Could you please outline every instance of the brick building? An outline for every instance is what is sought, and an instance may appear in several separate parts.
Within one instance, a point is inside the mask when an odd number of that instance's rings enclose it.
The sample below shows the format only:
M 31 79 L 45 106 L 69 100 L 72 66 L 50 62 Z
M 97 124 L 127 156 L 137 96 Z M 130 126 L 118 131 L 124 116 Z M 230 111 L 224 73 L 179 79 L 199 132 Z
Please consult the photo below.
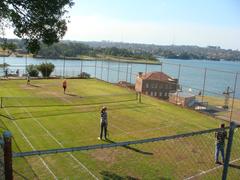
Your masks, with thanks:
M 178 80 L 171 77 L 162 72 L 152 72 L 143 74 L 140 72 L 136 79 L 135 90 L 144 94 L 156 97 L 163 99 L 168 99 L 169 97 L 169 93 L 173 93 L 176 92 L 178 84 Z

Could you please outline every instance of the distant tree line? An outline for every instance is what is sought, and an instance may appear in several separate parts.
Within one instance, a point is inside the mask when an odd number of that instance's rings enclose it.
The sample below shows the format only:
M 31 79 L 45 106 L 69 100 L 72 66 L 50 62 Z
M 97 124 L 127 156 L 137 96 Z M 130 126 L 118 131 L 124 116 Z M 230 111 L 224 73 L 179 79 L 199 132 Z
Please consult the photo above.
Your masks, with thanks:
M 106 56 L 110 56 L 127 58 L 138 59 L 145 59 L 150 60 L 157 61 L 156 57 L 159 56 L 164 58 L 175 59 L 185 59 L 183 60 L 196 59 L 219 60 L 240 61 L 240 50 L 222 49 L 218 46 L 199 47 L 197 46 L 179 46 L 173 45 L 167 46 L 163 46 L 151 44 L 144 44 L 124 43 L 110 42 L 106 41 L 98 42 L 88 42 L 66 41 L 62 41 L 49 46 L 41 44 L 41 48 L 39 52 L 36 56 L 44 57 L 49 58 L 62 58 L 66 57 L 75 58 L 79 58 L 80 55 L 84 55 L 93 57 Z M 19 52 L 27 52 L 24 41 L 23 40 L 9 39 L 5 42 L 0 37 L 0 45 L 5 46 L 6 49 L 10 49 L 13 51 L 17 50 Z
M 123 48 L 131 50 L 136 52 L 137 51 L 143 51 L 148 52 L 154 55 L 159 56 L 166 58 L 179 59 L 198 59 L 217 60 L 221 60 L 221 59 L 225 60 L 234 61 L 240 61 L 240 50 L 224 49 L 218 46 L 215 46 L 201 47 L 193 45 L 192 46 L 186 45 L 166 45 L 144 44 L 128 43 L 120 42 L 100 41 L 102 42 L 91 41 L 93 42 L 84 42 L 84 44 L 86 44 L 90 46 L 91 47 L 105 47 L 109 48 L 112 47 Z
M 194 59 L 207 59 L 207 57 L 203 56 L 205 55 L 190 53 L 186 52 L 176 53 L 172 52 L 174 51 L 165 50 L 167 51 L 163 51 L 159 53 L 159 55 L 165 57 L 165 58 L 174 59 L 187 59 L 185 60 Z
M 127 58 L 136 59 L 144 59 L 153 61 L 157 61 L 157 59 L 150 53 L 143 50 L 141 51 L 135 51 L 123 48 L 110 47 L 104 48 L 99 47 L 95 48 L 89 46 L 85 44 L 79 42 L 65 41 L 61 41 L 63 42 L 56 43 L 50 46 L 48 46 L 45 44 L 41 44 L 38 54 L 35 54 L 34 57 L 38 57 L 53 58 L 53 59 L 66 57 L 67 58 L 79 58 L 81 54 L 82 55 L 94 57 L 97 57 L 110 56 Z M 21 45 L 25 44 L 20 41 L 22 40 L 17 40 L 15 41 L 11 41 L 11 45 L 14 45 L 14 51 L 18 49 L 23 49 L 27 49 Z M 10 48 L 5 47 L 9 50 Z

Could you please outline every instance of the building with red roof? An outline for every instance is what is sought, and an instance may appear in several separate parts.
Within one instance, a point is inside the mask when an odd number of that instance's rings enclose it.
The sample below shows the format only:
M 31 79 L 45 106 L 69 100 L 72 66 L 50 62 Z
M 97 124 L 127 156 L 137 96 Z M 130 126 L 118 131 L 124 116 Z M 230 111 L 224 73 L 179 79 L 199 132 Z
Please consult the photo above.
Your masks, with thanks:
M 178 80 L 173 78 L 162 72 L 154 72 L 144 73 L 139 72 L 139 74 L 137 77 L 135 86 L 135 90 L 144 94 L 159 98 L 164 99 L 168 99 L 169 97 L 169 93 L 173 93 L 176 92 L 178 85 Z

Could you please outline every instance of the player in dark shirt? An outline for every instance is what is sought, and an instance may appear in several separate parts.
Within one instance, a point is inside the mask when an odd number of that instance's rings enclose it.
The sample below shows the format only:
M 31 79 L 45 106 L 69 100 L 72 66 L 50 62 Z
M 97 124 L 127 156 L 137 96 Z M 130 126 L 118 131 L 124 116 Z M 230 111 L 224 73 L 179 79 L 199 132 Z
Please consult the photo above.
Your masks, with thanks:
M 108 124 L 107 113 L 107 108 L 105 107 L 103 107 L 101 111 L 100 125 L 101 127 L 100 135 L 99 139 L 102 139 L 103 133 L 104 132 L 105 141 L 107 138 L 107 128 Z
M 225 129 L 224 130 L 225 124 L 221 124 L 220 128 L 221 127 L 216 133 L 215 131 L 216 143 L 215 158 L 215 163 L 217 164 L 221 163 L 219 161 L 219 152 L 221 153 L 223 164 L 224 162 L 224 153 L 225 139 L 227 139 L 227 133 Z

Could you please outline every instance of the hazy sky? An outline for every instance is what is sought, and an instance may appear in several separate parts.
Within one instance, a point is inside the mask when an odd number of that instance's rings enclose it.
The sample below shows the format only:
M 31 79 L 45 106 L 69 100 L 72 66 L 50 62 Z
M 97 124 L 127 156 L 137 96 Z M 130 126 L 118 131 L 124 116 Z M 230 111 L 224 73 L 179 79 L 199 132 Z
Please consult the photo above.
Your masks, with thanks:
M 223 48 L 240 49 L 240 0 L 75 0 L 75 6 L 70 10 L 71 22 L 68 26 L 68 30 L 64 38 L 67 40 L 94 41 L 99 41 L 103 40 L 142 43 L 165 45 L 175 44 L 176 45 L 197 45 L 201 46 L 216 45 Z

